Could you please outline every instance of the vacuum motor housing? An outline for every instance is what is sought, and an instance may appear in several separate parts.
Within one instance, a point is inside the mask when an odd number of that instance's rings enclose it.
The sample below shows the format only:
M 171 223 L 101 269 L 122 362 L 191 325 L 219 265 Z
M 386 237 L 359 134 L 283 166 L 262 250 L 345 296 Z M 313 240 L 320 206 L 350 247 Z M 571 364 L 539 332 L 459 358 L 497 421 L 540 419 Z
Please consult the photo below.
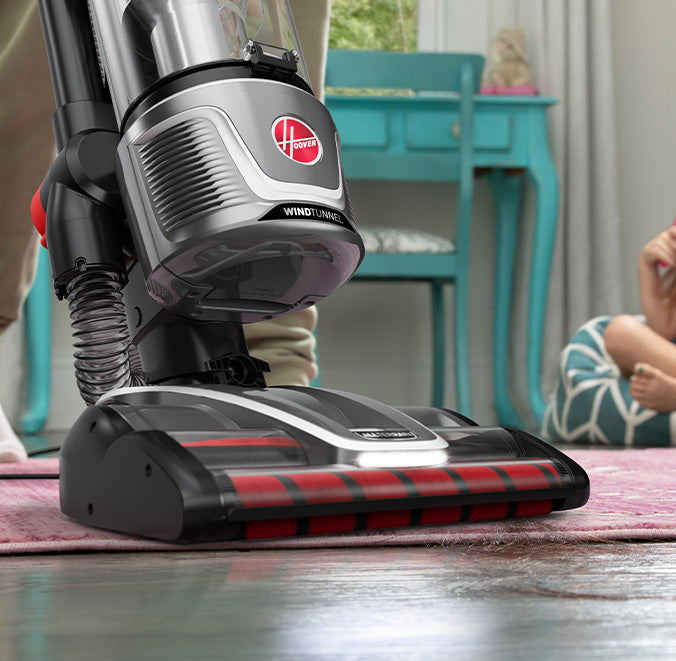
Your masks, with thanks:
M 249 322 L 276 317 L 309 306 L 329 295 L 350 278 L 363 258 L 364 248 L 355 226 L 341 167 L 337 131 L 326 108 L 310 93 L 284 82 L 255 78 L 224 78 L 217 69 L 182 78 L 180 91 L 175 91 L 158 102 L 140 106 L 124 132 L 118 151 L 118 168 L 133 236 L 149 292 L 155 299 L 172 312 L 201 319 Z

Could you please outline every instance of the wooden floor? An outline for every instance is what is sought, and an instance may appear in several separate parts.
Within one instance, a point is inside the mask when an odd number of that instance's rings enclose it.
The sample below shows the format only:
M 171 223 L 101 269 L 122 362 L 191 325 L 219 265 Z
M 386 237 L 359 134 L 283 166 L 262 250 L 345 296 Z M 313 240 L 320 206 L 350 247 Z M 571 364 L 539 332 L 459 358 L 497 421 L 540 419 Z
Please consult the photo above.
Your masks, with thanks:
M 47 659 L 90 660 L 313 659 L 499 659 L 676 659 L 676 542 L 629 544 L 509 545 L 289 551 L 82 554 L 0 557 L 0 661 Z
M 559 546 L 511 546 L 295 551 L 62 555 L 9 557 L 0 560 L 0 659 L 37 659 L 101 660 L 106 659 L 295 659 L 676 659 L 676 545 L 658 544 Z

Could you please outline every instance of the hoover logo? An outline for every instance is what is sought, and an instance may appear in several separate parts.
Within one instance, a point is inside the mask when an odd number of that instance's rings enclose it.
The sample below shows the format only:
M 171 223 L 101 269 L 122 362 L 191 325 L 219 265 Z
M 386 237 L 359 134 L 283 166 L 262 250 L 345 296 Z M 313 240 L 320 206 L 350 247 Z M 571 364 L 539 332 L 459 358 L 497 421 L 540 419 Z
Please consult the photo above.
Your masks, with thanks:
M 298 163 L 312 165 L 318 162 L 322 155 L 322 146 L 317 135 L 307 124 L 296 118 L 289 116 L 282 116 L 275 120 L 272 126 L 272 135 L 276 145 L 285 156 Z

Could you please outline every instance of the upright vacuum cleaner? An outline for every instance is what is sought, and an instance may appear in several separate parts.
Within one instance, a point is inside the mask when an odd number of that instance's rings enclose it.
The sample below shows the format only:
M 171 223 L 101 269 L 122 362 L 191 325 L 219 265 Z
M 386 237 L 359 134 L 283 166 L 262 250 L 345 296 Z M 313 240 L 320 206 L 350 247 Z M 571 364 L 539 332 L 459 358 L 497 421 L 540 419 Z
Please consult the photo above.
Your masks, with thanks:
M 265 387 L 266 364 L 249 355 L 241 325 L 282 316 L 318 303 L 350 279 L 365 253 L 356 227 L 339 156 L 339 138 L 329 112 L 312 94 L 287 0 L 39 0 L 39 6 L 57 106 L 53 124 L 59 154 L 32 202 L 32 215 L 49 251 L 56 295 L 68 301 L 75 338 L 75 369 L 80 392 L 89 406 L 70 430 L 61 452 L 61 511 L 83 524 L 168 541 L 187 542 L 274 537 L 527 516 L 583 506 L 588 497 L 589 481 L 582 468 L 543 441 L 516 429 L 479 426 L 459 413 L 432 407 L 393 408 L 356 394 L 304 387 Z

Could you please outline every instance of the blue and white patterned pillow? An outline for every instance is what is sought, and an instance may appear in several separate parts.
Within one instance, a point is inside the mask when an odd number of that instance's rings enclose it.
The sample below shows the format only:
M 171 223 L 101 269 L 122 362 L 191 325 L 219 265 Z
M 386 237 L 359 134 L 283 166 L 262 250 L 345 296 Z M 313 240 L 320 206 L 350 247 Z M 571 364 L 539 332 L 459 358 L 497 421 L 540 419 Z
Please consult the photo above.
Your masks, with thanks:
M 644 408 L 633 399 L 629 392 L 630 384 L 606 350 L 603 334 L 612 316 L 601 316 L 588 321 L 576 332 L 571 341 L 561 354 L 558 380 L 545 412 L 541 433 L 547 440 L 572 442 L 579 441 L 631 446 L 665 446 L 676 444 L 676 413 L 660 413 Z

